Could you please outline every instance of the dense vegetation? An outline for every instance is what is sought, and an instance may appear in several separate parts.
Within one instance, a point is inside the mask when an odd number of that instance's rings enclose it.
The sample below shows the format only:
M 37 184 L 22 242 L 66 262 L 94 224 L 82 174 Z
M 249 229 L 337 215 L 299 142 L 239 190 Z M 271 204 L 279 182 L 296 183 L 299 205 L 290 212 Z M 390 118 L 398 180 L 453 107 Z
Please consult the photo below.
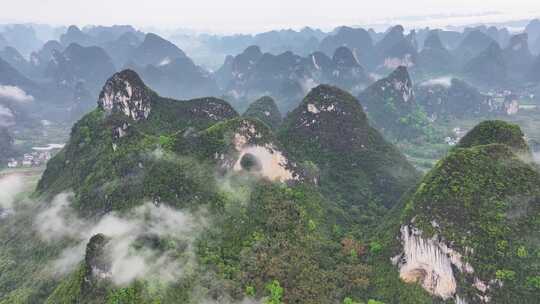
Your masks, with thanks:
M 400 280 L 397 267 L 389 261 L 400 249 L 399 226 L 412 222 L 429 236 L 437 234 L 456 250 L 474 267 L 476 276 L 485 281 L 500 280 L 502 285 L 493 285 L 493 303 L 508 303 L 514 298 L 533 304 L 539 291 L 538 234 L 527 232 L 539 230 L 540 172 L 513 153 L 528 150 L 520 128 L 503 122 L 489 121 L 477 126 L 423 178 L 399 151 L 372 127 L 359 101 L 350 94 L 332 86 L 322 85 L 314 88 L 280 125 L 277 108 L 270 99 L 258 100 L 241 118 L 225 101 L 210 98 L 182 101 L 163 98 L 145 86 L 133 71 L 124 71 L 113 76 L 102 92 L 98 107 L 74 125 L 69 143 L 49 162 L 35 193 L 46 201 L 7 219 L 13 225 L 1 225 L 1 232 L 9 233 L 15 243 L 0 247 L 0 295 L 5 303 L 239 303 L 247 301 L 269 304 L 292 303 L 406 303 L 443 303 L 416 284 L 407 284 Z M 183 265 L 170 279 L 150 273 L 120 284 L 114 280 L 111 251 L 119 241 L 105 231 L 94 235 L 85 242 L 85 256 L 67 276 L 52 277 L 47 272 L 48 263 L 63 254 L 62 249 L 76 242 L 68 237 L 57 242 L 44 242 L 32 229 L 18 236 L 14 231 L 32 223 L 34 209 L 48 208 L 53 197 L 67 191 L 74 192 L 69 206 L 77 211 L 77 217 L 97 221 L 111 215 L 126 215 L 148 202 L 156 208 L 166 205 L 170 213 L 178 211 L 202 216 L 196 218 L 197 228 L 186 240 L 179 235 L 160 235 L 158 228 L 136 235 L 127 249 L 130 253 L 152 253 L 151 257 L 167 258 Z M 458 295 L 474 300 L 473 276 L 459 274 Z M 268 162 L 272 172 L 286 172 L 287 180 L 269 178 Z M 144 220 L 150 220 L 152 215 L 144 213 Z M 24 261 L 26 267 L 16 266 Z
M 249 105 L 248 109 L 244 112 L 243 116 L 246 117 L 255 118 L 260 120 L 267 124 L 271 129 L 277 129 L 280 125 L 282 121 L 282 117 L 280 112 L 275 102 L 271 97 L 266 96 L 262 97 Z
M 482 122 L 476 126 L 461 139 L 458 146 L 459 147 L 467 148 L 475 146 L 496 143 L 504 144 L 511 148 L 516 152 L 521 153 L 529 153 L 529 148 L 524 138 L 524 135 L 519 126 L 502 121 L 490 121 L 492 120 Z
M 398 139 L 408 139 L 420 137 L 431 137 L 435 136 L 434 131 L 423 108 L 416 103 L 412 82 L 406 67 L 400 66 L 387 77 L 379 80 L 370 86 L 363 92 L 359 96 L 360 103 L 367 109 L 368 116 L 376 128 L 380 130 L 388 137 Z
M 466 262 L 474 268 L 474 274 L 459 274 L 458 279 L 461 288 L 458 292 L 464 297 L 474 300 L 479 292 L 477 281 L 489 282 L 489 295 L 494 303 L 510 303 L 518 299 L 520 303 L 535 303 L 539 291 L 537 282 L 540 263 L 539 256 L 540 251 L 538 233 L 528 233 L 540 230 L 540 174 L 535 166 L 522 159 L 519 154 L 529 151 L 519 127 L 500 121 L 486 121 L 473 128 L 450 154 L 438 163 L 434 169 L 426 175 L 416 190 L 406 198 L 402 217 L 405 222 L 411 222 L 429 237 L 436 235 L 463 254 Z

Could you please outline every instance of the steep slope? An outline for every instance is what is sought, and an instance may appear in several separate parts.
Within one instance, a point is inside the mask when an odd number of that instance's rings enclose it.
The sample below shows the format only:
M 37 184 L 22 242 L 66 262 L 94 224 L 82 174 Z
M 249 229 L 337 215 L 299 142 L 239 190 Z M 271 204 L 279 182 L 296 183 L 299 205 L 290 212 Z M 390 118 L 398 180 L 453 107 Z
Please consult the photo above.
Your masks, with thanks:
M 384 70 L 392 70 L 397 68 L 400 66 L 412 67 L 416 62 L 417 58 L 417 52 L 416 43 L 413 32 L 410 36 L 405 37 L 403 26 L 398 25 L 389 29 L 383 39 L 377 43 L 375 47 L 378 58 L 378 67 Z
M 495 86 L 505 84 L 508 79 L 508 70 L 502 50 L 497 43 L 491 43 L 487 49 L 466 63 L 463 72 L 474 80 L 474 81 L 487 86 Z
M 287 116 L 283 124 L 279 137 L 288 152 L 298 160 L 302 160 L 311 166 L 319 176 L 318 181 L 323 193 L 336 202 L 350 213 L 342 216 L 354 222 L 359 220 L 369 222 L 374 220 L 364 216 L 365 211 L 372 214 L 383 206 L 390 207 L 394 205 L 402 194 L 416 181 L 419 175 L 394 146 L 385 141 L 379 133 L 369 125 L 361 106 L 353 96 L 335 87 L 321 85 L 312 90 L 298 107 Z
M 463 142 L 438 164 L 423 180 L 417 189 L 407 198 L 403 216 L 404 220 L 399 233 L 401 241 L 401 253 L 393 258 L 393 262 L 398 265 L 401 279 L 406 282 L 417 282 L 432 295 L 444 299 L 455 299 L 456 303 L 510 303 L 517 300 L 521 303 L 536 303 L 539 257 L 533 252 L 538 252 L 538 230 L 540 211 L 540 173 L 531 165 L 521 160 L 506 143 L 510 144 L 522 148 L 523 136 L 514 136 L 521 132 L 518 127 L 500 122 L 486 122 L 474 129 L 466 137 L 476 139 L 474 143 Z M 491 132 L 477 132 L 485 127 L 496 128 Z M 506 134 L 512 134 L 513 140 L 509 141 Z
M 74 43 L 86 47 L 96 45 L 95 39 L 91 36 L 85 33 L 78 27 L 74 25 L 68 27 L 67 32 L 60 36 L 60 42 L 64 47 L 68 47 L 70 45 Z
M 368 77 L 364 69 L 361 65 L 353 51 L 346 47 L 339 47 L 335 52 L 332 58 L 333 64 L 336 66 L 330 75 L 324 77 L 330 81 L 324 82 L 348 89 L 354 93 L 359 91 L 362 86 L 368 83 Z M 329 71 L 326 73 L 330 74 Z
M 416 102 L 412 82 L 406 67 L 400 66 L 387 77 L 377 81 L 360 94 L 358 98 L 364 107 L 370 119 L 376 128 L 380 130 L 388 137 L 397 139 L 408 138 L 415 138 L 419 136 L 430 135 L 431 129 L 430 124 L 425 113 Z
M 463 148 L 469 148 L 474 146 L 487 145 L 493 143 L 504 144 L 515 151 L 513 152 L 525 154 L 529 152 L 529 148 L 524 138 L 524 135 L 519 126 L 502 121 L 495 120 L 491 121 L 484 121 L 477 125 L 460 140 L 458 147 Z
M 62 52 L 64 48 L 61 43 L 55 40 L 50 40 L 43 45 L 40 50 L 33 52 L 30 56 L 30 62 L 40 73 L 44 73 L 45 70 L 50 61 L 54 58 L 53 56 L 55 51 Z
M 253 45 L 233 59 L 229 58 L 221 69 L 217 73 L 221 83 L 226 82 L 225 89 L 226 95 L 237 101 L 239 109 L 246 107 L 247 102 L 265 95 L 271 95 L 279 102 L 278 107 L 284 112 L 294 109 L 301 98 L 312 88 L 321 83 L 326 83 L 357 92 L 364 88 L 369 80 L 363 68 L 359 63 L 357 58 L 351 50 L 345 47 L 339 47 L 332 58 L 321 52 L 316 52 L 304 58 L 289 51 L 278 55 L 267 53 L 261 54 L 260 49 Z
M 528 37 L 527 33 L 522 33 L 511 37 L 509 43 L 503 51 L 504 60 L 508 70 L 508 72 L 512 78 L 517 79 L 523 80 L 526 76 L 529 69 L 531 65 L 534 60 L 532 53 L 530 51 L 528 41 Z
M 7 62 L 0 58 L 0 83 L 3 85 L 17 86 L 28 93 L 34 95 L 39 93 L 40 89 L 38 85 L 22 74 Z
M 35 73 L 32 65 L 21 55 L 17 49 L 8 46 L 0 50 L 0 57 L 7 62 L 16 69 L 28 77 L 32 77 Z
M 534 19 L 529 22 L 530 23 L 526 26 L 525 31 L 528 35 L 529 39 L 529 44 L 532 46 L 531 51 L 536 54 L 540 54 L 540 44 L 536 43 L 540 41 L 540 20 L 538 19 Z
M 282 120 L 282 116 L 275 102 L 272 98 L 268 96 L 264 96 L 250 104 L 248 108 L 242 116 L 252 118 L 258 119 L 268 125 L 273 130 L 277 129 L 281 124 Z
M 152 65 L 156 66 L 170 62 L 178 58 L 185 58 L 186 54 L 174 44 L 159 36 L 149 32 L 145 37 L 143 42 L 136 48 L 133 51 L 129 59 L 136 64 L 141 66 Z
M 208 96 L 217 96 L 220 92 L 214 77 L 202 67 L 198 66 L 189 58 L 184 56 L 163 62 L 156 66 L 152 65 L 148 65 L 144 67 L 136 66 L 128 66 L 138 72 L 146 83 L 154 89 L 161 95 L 179 99 L 187 99 Z
M 50 62 L 46 70 L 46 75 L 52 79 L 58 88 L 65 89 L 72 91 L 78 82 L 83 82 L 88 89 L 95 93 L 99 92 L 99 88 L 106 79 L 115 72 L 115 67 L 111 59 L 103 49 L 95 46 L 86 47 L 73 43 L 68 46 L 63 52 L 53 51 L 53 58 Z
M 469 32 L 461 42 L 457 48 L 453 51 L 454 55 L 458 61 L 458 64 L 464 64 L 484 51 L 493 43 L 497 43 L 493 39 L 486 34 L 478 30 L 474 30 Z
M 168 142 L 167 135 L 184 130 L 192 129 L 196 130 L 205 128 L 217 122 L 237 116 L 236 112 L 224 101 L 211 98 L 207 98 L 188 101 L 178 101 L 160 97 L 146 86 L 135 72 L 127 70 L 116 74 L 107 81 L 98 99 L 98 108 L 85 116 L 73 127 L 71 138 L 65 149 L 49 162 L 38 187 L 38 191 L 54 194 L 71 188 L 76 194 L 75 207 L 85 214 L 93 214 L 127 208 L 137 204 L 145 197 L 153 198 L 148 191 L 158 171 L 149 171 L 152 167 L 152 152 L 161 145 Z
M 418 55 L 417 65 L 416 68 L 428 74 L 443 74 L 455 70 L 455 64 L 454 59 L 450 52 L 444 47 L 440 39 L 437 31 L 430 31 L 425 41 L 422 49 Z
M 347 222 L 335 220 L 335 214 L 348 215 L 354 223 L 365 210 L 349 213 L 353 207 L 341 207 L 327 200 L 316 185 L 319 178 L 309 160 L 315 160 L 319 153 L 291 153 L 273 134 L 267 125 L 258 120 L 238 117 L 227 103 L 214 99 L 177 101 L 161 98 L 145 86 L 134 71 L 122 71 L 107 81 L 100 96 L 97 108 L 74 126 L 71 139 L 65 149 L 50 162 L 39 185 L 39 190 L 54 193 L 70 188 L 75 192 L 70 204 L 82 214 L 106 221 L 116 216 L 125 221 L 142 211 L 142 220 L 127 231 L 128 239 L 121 239 L 110 229 L 89 238 L 84 259 L 77 269 L 54 286 L 54 291 L 45 295 L 47 303 L 107 303 L 111 302 L 144 303 L 160 301 L 164 303 L 186 303 L 258 301 L 269 296 L 291 303 L 340 303 L 346 296 L 368 301 L 370 267 L 364 263 L 365 246 L 356 239 L 337 231 L 353 231 Z M 370 128 L 359 104 L 352 96 L 335 88 L 321 87 L 337 94 L 333 100 L 318 96 L 316 106 L 334 109 L 336 115 L 324 116 L 320 134 L 330 139 L 348 129 L 353 139 L 340 140 L 343 149 L 335 152 L 331 163 L 324 165 L 320 181 L 328 194 L 337 195 L 326 176 L 339 176 L 338 157 L 347 157 L 350 177 L 358 174 L 366 179 L 359 182 L 356 178 L 342 191 L 362 187 L 366 194 L 376 187 L 380 199 L 370 199 L 369 204 L 381 204 L 397 197 L 416 179 L 417 173 L 394 147 L 384 141 L 376 131 Z M 154 263 L 157 272 L 119 283 L 116 276 L 126 274 L 114 266 L 117 246 L 129 251 L 127 259 L 141 257 L 140 263 Z M 169 213 L 202 211 L 202 218 L 185 220 L 170 219 Z M 202 225 L 190 235 L 183 234 L 183 226 Z M 299 129 L 297 140 L 312 140 Z M 321 141 L 326 150 L 335 149 L 335 145 Z M 368 205 L 368 199 L 362 198 L 357 207 Z M 171 265 L 172 281 L 164 274 Z M 297 112 L 305 116 L 307 104 Z M 333 128 L 332 123 L 347 120 Z
M 372 68 L 375 64 L 375 51 L 372 39 L 367 31 L 361 28 L 356 29 L 344 26 L 338 29 L 336 33 L 325 37 L 320 43 L 319 50 L 328 56 L 332 56 L 339 47 L 346 47 L 359 55 L 360 64 L 368 68 Z

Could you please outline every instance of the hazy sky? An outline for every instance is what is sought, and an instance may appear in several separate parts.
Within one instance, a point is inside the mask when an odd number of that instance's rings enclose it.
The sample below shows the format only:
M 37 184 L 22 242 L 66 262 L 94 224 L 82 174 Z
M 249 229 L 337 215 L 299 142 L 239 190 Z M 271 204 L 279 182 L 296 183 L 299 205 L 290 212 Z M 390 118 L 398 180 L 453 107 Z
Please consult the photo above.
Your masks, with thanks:
M 0 0 L 0 22 L 35 22 L 57 24 L 75 24 L 79 25 L 94 24 L 132 24 L 138 26 L 152 26 L 164 28 L 182 27 L 200 30 L 223 32 L 253 32 L 276 28 L 299 28 L 307 25 L 326 29 L 345 24 L 352 25 L 373 24 L 412 16 L 440 15 L 436 19 L 431 19 L 425 22 L 462 23 L 467 20 L 488 22 L 518 18 L 526 18 L 540 15 L 540 0 L 373 0 L 221 0 Z M 453 16 L 448 18 L 441 15 Z

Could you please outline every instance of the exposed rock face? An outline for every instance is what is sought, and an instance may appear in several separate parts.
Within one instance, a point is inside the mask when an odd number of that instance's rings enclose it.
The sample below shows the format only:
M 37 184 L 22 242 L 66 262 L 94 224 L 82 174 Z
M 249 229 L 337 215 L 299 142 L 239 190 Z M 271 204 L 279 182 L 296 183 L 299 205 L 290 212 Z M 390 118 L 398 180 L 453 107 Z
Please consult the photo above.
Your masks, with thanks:
M 235 129 L 232 139 L 236 157 L 232 167 L 233 171 L 239 171 L 246 170 L 269 180 L 284 182 L 290 180 L 295 179 L 295 174 L 289 169 L 291 165 L 289 161 L 273 142 L 267 139 L 263 139 L 265 131 L 259 130 L 260 126 L 249 120 L 241 120 L 239 125 Z M 251 158 L 252 162 L 257 165 L 250 168 L 246 167 L 246 158 Z
M 429 239 L 422 237 L 422 232 L 412 226 L 406 225 L 401 227 L 401 239 L 404 252 L 394 258 L 394 262 L 398 263 L 400 274 L 402 280 L 409 283 L 418 282 L 429 292 L 444 299 L 449 299 L 455 295 L 457 287 L 457 283 L 453 271 L 453 267 L 464 272 L 471 273 L 474 271 L 470 265 L 466 264 L 461 261 L 461 255 L 450 248 L 443 242 L 434 237 Z
M 151 111 L 151 97 L 148 89 L 136 73 L 130 70 L 125 70 L 121 72 L 114 74 L 106 83 L 99 97 L 98 104 L 99 107 L 109 113 L 122 113 L 126 116 L 136 121 L 144 119 L 147 119 Z
M 270 180 L 275 181 L 285 182 L 289 180 L 295 179 L 293 172 L 287 169 L 288 161 L 281 151 L 277 150 L 275 146 L 271 145 L 257 146 L 248 146 L 242 146 L 238 152 L 239 154 L 237 162 L 234 164 L 233 169 L 235 171 L 247 170 Z M 245 162 L 248 157 L 251 157 L 257 165 L 253 168 L 246 168 Z
M 94 299 L 102 299 L 106 294 L 106 289 L 107 281 L 102 281 L 108 279 L 112 276 L 111 269 L 111 265 L 106 250 L 107 243 L 109 242 L 109 238 L 102 234 L 99 234 L 92 236 L 87 245 L 85 254 L 84 267 L 85 271 L 83 280 L 81 282 L 81 296 L 86 300 L 91 302 Z
M 537 250 L 537 245 L 531 243 L 530 231 L 537 231 L 539 208 L 540 175 L 527 158 L 520 157 L 526 147 L 522 133 L 518 126 L 498 121 L 488 121 L 480 124 L 461 139 L 460 143 L 427 174 L 419 185 L 405 201 L 402 226 L 398 235 L 401 240 L 402 250 L 393 260 L 399 267 L 401 279 L 408 282 L 419 282 L 427 291 L 444 299 L 454 298 L 471 303 L 513 303 L 516 298 L 522 303 L 535 303 L 536 299 L 526 288 L 526 277 L 535 272 L 530 266 L 538 260 L 538 256 L 526 256 L 526 252 Z
M 97 234 L 92 237 L 87 245 L 85 257 L 85 265 L 87 268 L 87 275 L 92 276 L 96 278 L 105 278 L 110 277 L 110 264 L 107 260 L 105 249 L 105 247 L 109 240 L 102 234 Z

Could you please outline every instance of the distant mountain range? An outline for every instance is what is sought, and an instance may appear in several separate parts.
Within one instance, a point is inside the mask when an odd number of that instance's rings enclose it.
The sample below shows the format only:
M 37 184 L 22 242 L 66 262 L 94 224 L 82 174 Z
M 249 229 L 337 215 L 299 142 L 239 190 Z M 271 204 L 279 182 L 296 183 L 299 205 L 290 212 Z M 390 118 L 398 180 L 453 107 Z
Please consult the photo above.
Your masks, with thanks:
M 0 33 L 0 57 L 3 61 L 4 71 L 0 77 L 5 79 L 1 84 L 19 85 L 44 104 L 52 104 L 73 110 L 73 118 L 91 108 L 91 96 L 96 96 L 103 81 L 118 69 L 130 68 L 138 72 L 144 80 L 162 95 L 181 99 L 208 96 L 219 96 L 227 99 L 240 110 L 245 110 L 251 101 L 267 95 L 273 97 L 281 112 L 292 110 L 310 89 L 320 84 L 334 85 L 358 95 L 367 87 L 401 66 L 406 67 L 412 82 L 421 82 L 437 77 L 451 77 L 464 80 L 483 90 L 499 89 L 535 85 L 539 80 L 540 21 L 532 20 L 523 33 L 512 34 L 508 29 L 482 26 L 465 28 L 462 32 L 424 28 L 407 32 L 401 25 L 394 26 L 383 32 L 343 26 L 328 33 L 313 29 L 274 31 L 253 35 L 216 36 L 208 35 L 173 35 L 169 40 L 154 33 L 144 33 L 131 26 L 98 26 L 81 28 L 71 26 L 56 34 L 56 39 L 42 43 L 31 26 L 6 26 Z M 204 56 L 211 57 L 215 60 L 222 60 L 218 68 L 212 71 L 197 63 Z

